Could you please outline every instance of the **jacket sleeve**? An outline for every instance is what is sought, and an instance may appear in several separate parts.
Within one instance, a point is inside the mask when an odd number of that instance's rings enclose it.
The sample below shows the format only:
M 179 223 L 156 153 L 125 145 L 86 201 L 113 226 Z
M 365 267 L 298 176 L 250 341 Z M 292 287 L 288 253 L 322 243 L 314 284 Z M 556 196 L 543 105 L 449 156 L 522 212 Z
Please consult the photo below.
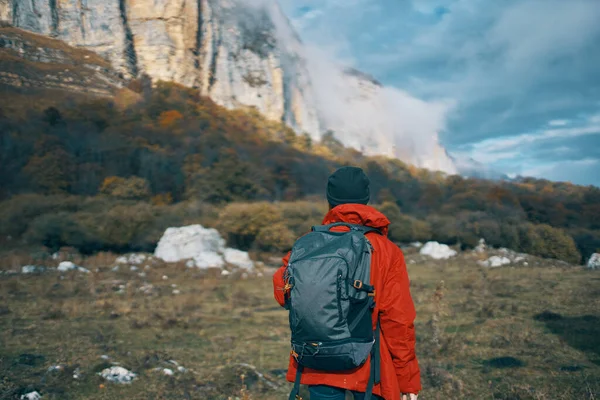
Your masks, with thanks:
M 273 281 L 274 295 L 275 299 L 282 307 L 285 305 L 286 295 L 284 275 L 287 268 L 288 263 L 291 253 L 290 251 L 283 259 L 283 264 L 276 272 L 273 276 Z
M 414 323 L 416 312 L 410 292 L 410 285 L 404 257 L 401 251 L 397 248 L 393 255 L 393 261 L 390 269 L 384 278 L 383 291 L 380 301 L 380 319 L 382 334 L 390 352 L 396 372 L 399 387 L 402 393 L 411 393 L 418 394 L 421 389 L 420 372 L 415 350 L 416 339 Z

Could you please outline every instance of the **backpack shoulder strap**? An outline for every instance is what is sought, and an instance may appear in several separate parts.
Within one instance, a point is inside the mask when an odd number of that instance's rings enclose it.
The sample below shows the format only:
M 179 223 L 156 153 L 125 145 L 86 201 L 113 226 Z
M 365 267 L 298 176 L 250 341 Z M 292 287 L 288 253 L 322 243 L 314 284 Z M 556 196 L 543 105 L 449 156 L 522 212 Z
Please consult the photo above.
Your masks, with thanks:
M 312 229 L 313 232 L 329 232 L 334 234 L 337 233 L 346 233 L 344 232 L 331 232 L 331 228 L 342 226 L 348 227 L 350 230 L 359 231 L 365 234 L 371 232 L 376 232 L 382 235 L 382 233 L 379 229 L 367 226 L 342 222 L 338 222 L 326 225 L 313 226 Z

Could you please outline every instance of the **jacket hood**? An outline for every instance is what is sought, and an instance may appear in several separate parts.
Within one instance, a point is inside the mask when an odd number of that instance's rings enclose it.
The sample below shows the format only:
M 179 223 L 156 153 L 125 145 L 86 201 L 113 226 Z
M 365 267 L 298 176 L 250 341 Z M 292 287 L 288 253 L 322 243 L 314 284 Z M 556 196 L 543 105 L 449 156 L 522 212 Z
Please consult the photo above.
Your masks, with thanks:
M 387 235 L 390 222 L 386 216 L 371 206 L 359 204 L 342 204 L 331 209 L 323 220 L 323 225 L 326 225 L 338 222 L 344 222 L 352 224 L 357 224 L 375 228 L 380 230 L 382 234 Z

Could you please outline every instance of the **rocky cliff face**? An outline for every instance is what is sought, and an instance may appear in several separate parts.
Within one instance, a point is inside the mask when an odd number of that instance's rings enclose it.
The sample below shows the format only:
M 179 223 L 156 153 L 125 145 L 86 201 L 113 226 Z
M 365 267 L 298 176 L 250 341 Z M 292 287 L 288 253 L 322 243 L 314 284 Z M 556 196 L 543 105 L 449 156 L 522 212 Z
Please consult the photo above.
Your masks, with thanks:
M 15 28 L 0 26 L 0 84 L 25 89 L 51 89 L 103 96 L 113 96 L 116 90 L 124 85 L 124 81 L 115 73 L 108 62 L 93 52 L 68 46 L 61 41 L 52 39 Z
M 254 107 L 270 119 L 285 122 L 300 132 L 308 132 L 317 141 L 325 130 L 330 129 L 346 144 L 373 154 L 386 154 L 423 167 L 455 172 L 452 161 L 437 141 L 437 125 L 433 123 L 431 132 L 414 131 L 402 120 L 389 117 L 402 113 L 394 107 L 389 91 L 373 79 L 356 71 L 344 71 L 336 68 L 331 74 L 312 68 L 303 46 L 275 0 L 0 0 L 0 19 L 18 27 L 62 40 L 73 46 L 92 50 L 107 59 L 124 78 L 132 78 L 144 73 L 156 80 L 174 81 L 197 89 L 218 103 L 229 108 Z
M 273 12 L 284 18 L 276 4 L 247 5 L 238 0 L 0 0 L 0 18 L 18 27 L 62 40 L 73 46 L 82 47 L 92 50 L 107 58 L 124 77 L 134 77 L 144 72 L 156 80 L 174 81 L 190 87 L 196 87 L 218 103 L 230 108 L 245 106 L 255 107 L 270 119 L 284 121 L 299 130 L 314 133 L 320 132 L 318 118 L 312 102 L 307 74 L 298 56 L 288 47 L 278 43 L 273 20 Z

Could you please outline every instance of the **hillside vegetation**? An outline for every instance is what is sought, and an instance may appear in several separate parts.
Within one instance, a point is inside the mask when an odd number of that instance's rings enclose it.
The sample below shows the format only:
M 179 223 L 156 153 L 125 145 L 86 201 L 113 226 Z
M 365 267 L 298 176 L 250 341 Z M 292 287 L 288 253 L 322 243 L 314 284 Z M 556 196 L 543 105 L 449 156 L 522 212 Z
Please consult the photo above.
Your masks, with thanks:
M 113 98 L 58 103 L 37 109 L 34 96 L 22 112 L 0 112 L 0 245 L 7 247 L 44 245 L 48 247 L 72 246 L 87 254 L 99 251 L 151 250 L 165 227 L 195 222 L 218 227 L 240 248 L 282 251 L 309 226 L 302 222 L 325 212 L 323 200 L 326 178 L 338 166 L 352 164 L 364 167 L 372 182 L 372 202 L 392 219 L 391 237 L 398 242 L 434 240 L 469 248 L 484 236 L 489 244 L 578 264 L 600 247 L 600 189 L 526 178 L 513 182 L 497 182 L 446 175 L 417 168 L 392 159 L 365 156 L 337 141 L 333 132 L 327 132 L 317 144 L 307 135 L 298 135 L 282 124 L 265 120 L 254 110 L 227 110 L 189 89 L 161 82 L 153 90 L 145 80 L 135 81 Z M 238 226 L 240 218 L 255 215 L 245 226 Z

